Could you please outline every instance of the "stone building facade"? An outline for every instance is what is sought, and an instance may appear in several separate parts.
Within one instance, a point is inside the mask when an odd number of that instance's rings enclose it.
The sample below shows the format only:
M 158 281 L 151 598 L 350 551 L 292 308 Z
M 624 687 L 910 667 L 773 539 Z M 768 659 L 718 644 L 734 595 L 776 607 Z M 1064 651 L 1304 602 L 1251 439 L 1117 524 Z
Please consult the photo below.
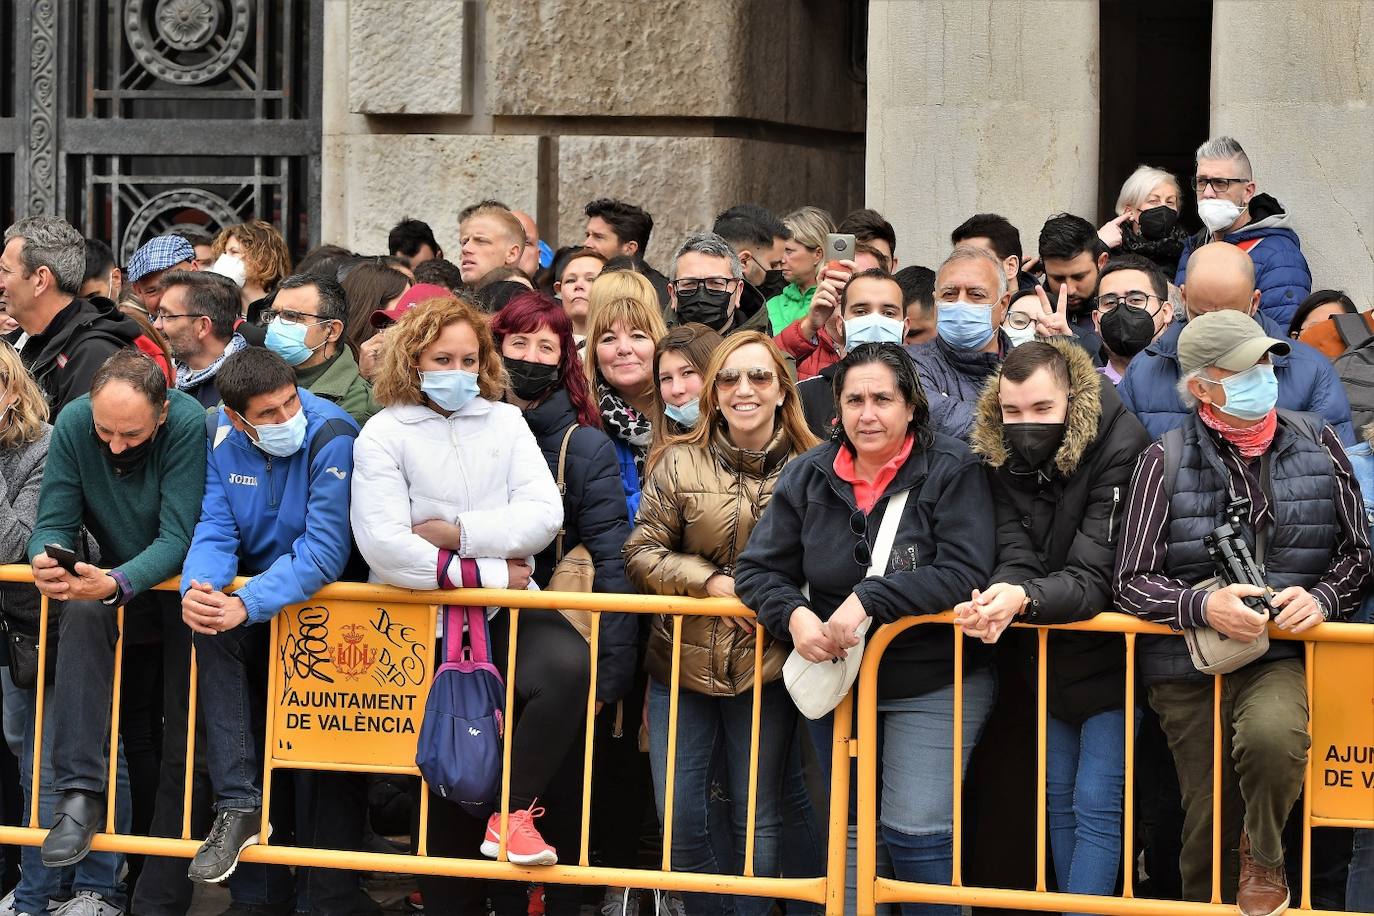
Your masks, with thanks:
M 597 196 L 619 197 L 644 206 L 656 219 L 647 259 L 662 266 L 686 232 L 708 226 L 719 209 L 748 199 L 782 211 L 811 202 L 841 213 L 861 202 L 863 190 L 864 81 L 851 52 L 856 28 L 861 66 L 863 4 L 836 0 L 324 0 L 321 239 L 369 252 L 383 250 L 388 229 L 404 214 L 430 222 L 441 244 L 456 252 L 458 210 L 488 196 L 535 215 L 545 240 L 554 246 L 582 241 L 582 206 Z
M 1120 55 L 1104 61 L 1099 50 L 1111 4 L 1077 0 L 871 0 L 869 11 L 866 201 L 894 222 L 905 261 L 936 260 L 948 249 L 948 232 L 971 213 L 997 209 L 1020 227 L 1027 254 L 1033 253 L 1039 228 L 1048 215 L 1065 210 L 1102 221 L 1133 163 L 1159 158 L 1146 137 L 1135 143 L 1140 154 L 1122 163 L 1109 178 L 1099 166 L 1122 136 L 1101 131 L 1114 106 L 1127 106 L 1126 125 L 1162 113 L 1163 123 L 1197 105 L 1203 116 L 1194 135 L 1176 144 L 1176 171 L 1187 181 L 1192 151 L 1206 134 L 1231 134 L 1241 141 L 1253 164 L 1258 190 L 1274 195 L 1290 212 L 1318 288 L 1344 288 L 1364 308 L 1374 302 L 1374 119 L 1374 2 L 1359 0 L 1188 0 L 1211 21 L 1178 20 L 1163 27 L 1158 40 L 1125 63 L 1147 89 L 1138 96 L 1103 98 L 1112 71 L 1124 65 Z M 1151 91 L 1148 82 L 1165 80 L 1181 42 L 1210 27 L 1211 39 L 1200 47 L 1205 80 L 1170 91 Z M 1173 6 L 1156 0 L 1132 7 Z

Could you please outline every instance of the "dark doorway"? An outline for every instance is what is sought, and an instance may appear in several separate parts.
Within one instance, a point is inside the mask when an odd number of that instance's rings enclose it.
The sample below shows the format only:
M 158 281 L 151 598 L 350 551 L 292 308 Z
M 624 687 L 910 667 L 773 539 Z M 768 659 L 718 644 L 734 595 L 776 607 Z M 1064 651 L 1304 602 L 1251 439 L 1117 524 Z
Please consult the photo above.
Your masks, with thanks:
M 1148 4 L 1127 0 L 1102 0 L 1100 7 L 1100 123 L 1099 224 L 1114 217 L 1117 196 L 1125 179 L 1141 164 L 1157 166 L 1178 175 L 1183 186 L 1182 221 L 1191 231 L 1199 228 L 1190 180 L 1194 169 L 1194 151 L 1210 134 L 1210 77 L 1212 0 L 1152 0 Z

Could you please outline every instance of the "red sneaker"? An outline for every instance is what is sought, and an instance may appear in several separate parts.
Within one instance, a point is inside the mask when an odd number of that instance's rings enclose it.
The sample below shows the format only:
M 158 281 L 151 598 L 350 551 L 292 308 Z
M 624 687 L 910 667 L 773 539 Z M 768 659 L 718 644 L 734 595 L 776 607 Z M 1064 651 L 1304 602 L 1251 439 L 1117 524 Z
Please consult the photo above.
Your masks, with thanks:
M 508 819 L 510 834 L 507 845 L 508 859 L 513 863 L 523 865 L 554 865 L 558 862 L 555 848 L 545 842 L 533 823 L 533 819 L 544 814 L 543 807 L 536 808 L 532 804 L 529 809 L 510 811 Z M 481 853 L 490 858 L 497 858 L 500 841 L 500 813 L 496 812 L 489 818 L 485 838 L 481 845 Z
M 540 884 L 530 886 L 528 900 L 527 916 L 545 916 L 544 886 Z

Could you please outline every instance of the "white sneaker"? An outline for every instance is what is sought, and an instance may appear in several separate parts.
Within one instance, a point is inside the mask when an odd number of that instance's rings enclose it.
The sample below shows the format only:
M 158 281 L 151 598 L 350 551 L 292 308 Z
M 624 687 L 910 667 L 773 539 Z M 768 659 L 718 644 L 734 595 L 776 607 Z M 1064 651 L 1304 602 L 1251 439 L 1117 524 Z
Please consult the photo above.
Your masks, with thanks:
M 55 911 L 55 916 L 123 916 L 123 909 L 109 903 L 93 891 L 78 891 L 74 896 Z
M 685 904 L 677 892 L 664 892 L 656 895 L 657 912 L 656 916 L 686 916 Z
M 601 916 L 639 916 L 640 910 L 638 889 L 607 887 L 605 892 L 600 910 Z

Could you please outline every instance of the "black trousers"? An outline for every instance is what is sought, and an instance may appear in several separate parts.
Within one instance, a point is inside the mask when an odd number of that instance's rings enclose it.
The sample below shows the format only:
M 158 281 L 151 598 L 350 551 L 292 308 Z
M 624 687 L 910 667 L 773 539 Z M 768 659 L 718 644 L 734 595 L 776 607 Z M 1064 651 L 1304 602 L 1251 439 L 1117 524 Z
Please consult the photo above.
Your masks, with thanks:
M 588 644 L 560 614 L 542 611 L 526 611 L 519 616 L 515 686 L 517 701 L 514 728 L 506 739 L 511 741 L 510 810 L 528 809 L 539 798 L 547 809 L 549 800 L 545 794 L 582 735 L 590 669 Z M 526 913 L 524 885 L 468 879 L 420 876 L 419 885 L 427 910 L 443 913 L 481 913 L 489 896 L 500 916 Z M 477 859 L 486 826 L 486 818 L 475 818 L 453 803 L 431 793 L 429 804 L 428 854 Z M 491 622 L 492 659 L 503 672 L 507 666 L 509 639 L 509 614 L 501 611 Z M 561 862 L 574 859 L 576 844 L 560 848 L 547 833 L 544 838 L 558 847 Z M 554 823 L 567 823 L 561 815 Z

